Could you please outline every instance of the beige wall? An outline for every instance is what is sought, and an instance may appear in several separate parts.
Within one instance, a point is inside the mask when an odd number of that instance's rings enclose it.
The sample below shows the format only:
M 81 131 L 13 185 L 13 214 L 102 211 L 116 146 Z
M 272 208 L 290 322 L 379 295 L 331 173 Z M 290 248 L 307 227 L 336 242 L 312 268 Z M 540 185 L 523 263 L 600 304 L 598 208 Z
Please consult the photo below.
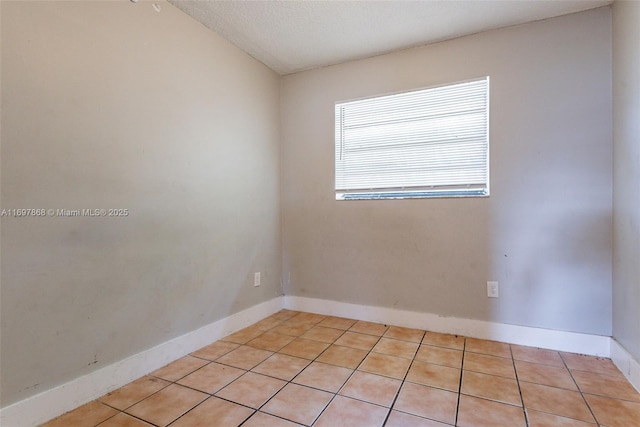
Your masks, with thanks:
M 166 2 L 157 0 L 163 10 L 155 13 L 150 2 L 109 1 L 61 2 L 2 2 L 2 208 L 126 208 L 131 212 L 126 218 L 2 218 L 2 406 L 10 404 L 281 294 L 281 253 L 279 209 L 279 76 Z M 253 271 L 262 271 L 262 287 L 253 288 Z
M 613 8 L 613 109 L 614 163 L 613 191 L 614 197 L 613 296 L 613 335 L 636 359 L 640 360 L 640 186 L 640 28 L 640 2 L 630 1 L 615 1 Z
M 374 58 L 280 78 L 163 0 L 158 14 L 148 2 L 2 2 L 2 139 L 1 156 L 2 208 L 127 208 L 127 218 L 2 218 L 1 264 L 2 296 L 2 406 L 33 395 L 280 294 L 281 266 L 288 294 L 594 334 L 611 335 L 612 144 L 611 101 L 611 14 L 608 8 L 490 32 Z M 333 195 L 333 102 L 484 76 L 491 75 L 491 198 L 336 202 Z M 639 110 L 621 89 L 637 71 L 637 5 L 616 5 L 616 146 L 616 243 L 614 335 L 638 357 L 638 238 L 638 210 L 632 210 L 638 176 L 637 133 L 625 119 Z M 500 280 L 501 298 L 494 301 L 486 298 L 486 280 Z M 262 287 L 253 288 L 253 271 L 262 271 Z
M 609 7 L 596 10 L 481 34 L 373 58 L 286 76 L 283 80 L 281 96 L 283 144 L 282 152 L 283 274 L 291 279 L 284 288 L 287 294 L 538 327 L 606 335 L 611 333 L 611 223 L 612 219 L 611 68 L 611 17 Z M 491 197 L 487 198 L 362 201 L 335 201 L 333 191 L 334 169 L 334 102 L 458 81 L 486 75 L 491 76 Z M 500 299 L 487 299 L 486 280 L 500 281 Z

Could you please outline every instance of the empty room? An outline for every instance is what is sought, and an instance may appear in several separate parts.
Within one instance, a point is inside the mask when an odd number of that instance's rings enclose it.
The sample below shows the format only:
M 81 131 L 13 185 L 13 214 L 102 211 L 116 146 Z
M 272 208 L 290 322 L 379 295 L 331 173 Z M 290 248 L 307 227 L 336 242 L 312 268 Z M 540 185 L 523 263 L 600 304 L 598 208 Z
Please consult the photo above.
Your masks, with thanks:
M 115 426 L 372 427 L 640 427 L 640 0 L 335 1 L 139 0 L 26 1 L 0 0 L 0 426 L 5 427 Z

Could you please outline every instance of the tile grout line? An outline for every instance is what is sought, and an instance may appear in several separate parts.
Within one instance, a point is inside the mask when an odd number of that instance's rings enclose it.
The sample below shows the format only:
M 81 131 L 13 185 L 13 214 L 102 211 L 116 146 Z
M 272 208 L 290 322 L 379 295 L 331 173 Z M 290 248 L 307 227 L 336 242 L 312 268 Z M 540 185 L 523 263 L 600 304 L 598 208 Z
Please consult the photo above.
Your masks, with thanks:
M 128 406 L 123 409 L 118 408 L 100 400 L 102 396 L 97 398 L 93 400 L 95 402 L 113 409 L 117 411 L 115 414 L 105 419 L 94 425 L 96 427 L 102 424 L 118 415 L 122 413 L 133 418 L 138 419 L 150 425 L 157 426 L 157 425 L 148 420 L 139 417 L 130 413 L 126 412 L 127 410 L 141 402 L 155 395 L 161 391 L 167 388 L 171 385 L 175 385 L 187 388 L 194 391 L 208 395 L 204 400 L 188 410 L 169 423 L 168 426 L 174 423 L 188 413 L 199 406 L 210 398 L 213 397 L 220 398 L 213 394 L 200 390 L 194 388 L 186 385 L 178 384 L 177 382 L 189 375 L 209 365 L 221 357 L 236 349 L 235 348 L 223 353 L 213 360 L 207 359 L 202 357 L 194 356 L 190 353 L 182 357 L 190 356 L 198 359 L 208 361 L 205 364 L 191 371 L 175 380 L 168 380 L 164 378 L 154 375 L 151 373 L 145 375 L 139 378 L 140 379 L 148 376 L 170 383 L 165 386 L 148 395 L 147 395 Z M 229 341 L 224 341 L 224 337 L 208 345 L 221 341 L 230 343 L 234 344 L 238 344 L 237 348 L 243 345 L 246 345 L 246 343 L 242 344 Z M 254 409 L 238 403 L 229 401 L 229 402 L 237 404 L 244 406 L 255 411 Z M 177 360 L 175 360 L 165 365 L 166 367 Z M 249 370 L 242 374 L 239 378 L 244 375 L 251 370 Z M 263 330 L 261 335 L 269 329 Z M 221 388 L 221 389 L 227 386 L 227 384 Z M 286 320 L 278 322 L 282 323 Z M 220 399 L 228 401 L 227 399 Z M 252 324 L 247 327 L 253 326 Z M 137 379 L 131 382 L 137 381 Z M 232 366 L 230 365 L 224 365 L 227 366 Z M 199 349 L 194 351 L 198 351 Z M 249 415 L 252 416 L 253 414 Z
M 120 409 L 99 400 L 100 398 L 95 399 L 95 401 L 112 408 L 118 411 L 127 415 L 143 421 L 147 423 L 152 425 L 157 426 L 157 425 L 149 421 L 134 415 L 127 412 L 126 411 L 141 402 L 157 394 L 171 385 L 176 383 L 154 376 L 153 377 L 169 383 L 165 386 L 146 396 L 136 401 L 132 404 L 123 409 Z M 95 426 L 98 426 L 119 414 L 115 414 L 107 419 L 102 421 Z M 139 378 L 145 378 L 143 377 L 151 375 L 149 374 Z
M 233 401 L 214 395 L 238 379 L 244 376 L 263 361 L 259 362 L 248 370 L 247 370 L 215 361 L 221 358 L 242 346 L 246 346 L 252 339 L 247 340 L 245 343 L 241 343 L 230 341 L 225 341 L 223 336 L 223 338 L 213 343 L 222 341 L 227 343 L 238 344 L 238 346 L 223 353 L 218 356 L 213 360 L 207 359 L 202 357 L 194 356 L 190 353 L 189 356 L 208 361 L 206 364 L 186 374 L 171 383 L 206 394 L 210 397 L 208 397 L 198 404 L 184 413 L 167 425 L 169 427 L 185 416 L 185 415 L 199 407 L 211 398 L 215 398 L 247 408 L 253 411 L 250 415 L 245 418 L 239 425 L 246 423 L 259 409 L 253 408 L 238 402 Z M 244 370 L 245 372 L 222 387 L 213 393 L 209 393 L 205 391 L 197 389 L 187 385 L 178 384 L 178 381 L 215 362 L 218 364 Z M 260 336 L 277 326 L 276 324 L 273 327 L 262 331 Z M 273 353 L 264 360 L 266 360 L 278 352 L 271 352 Z M 276 393 L 276 394 L 286 385 L 285 383 Z M 278 325 L 282 323 L 285 321 L 280 321 Z M 160 377 L 156 377 L 164 380 L 166 380 Z M 266 404 L 265 402 L 260 408 Z
M 169 427 L 189 413 L 205 403 L 207 401 L 212 398 L 216 398 L 248 408 L 254 411 L 241 423 L 243 423 L 255 413 L 255 410 L 245 405 L 222 398 L 214 395 L 219 391 L 250 371 L 246 371 L 241 375 L 222 387 L 214 393 L 209 393 L 205 391 L 197 389 L 187 385 L 178 384 L 179 381 L 205 367 L 215 362 L 207 359 L 201 359 L 206 360 L 210 362 L 194 370 L 171 382 L 176 385 L 209 395 L 204 400 L 188 410 L 167 425 Z M 220 358 L 234 350 L 230 350 L 217 357 Z M 146 420 L 141 419 L 146 422 L 155 425 Z M 160 377 L 155 377 L 161 379 L 166 380 Z M 224 366 L 230 366 L 229 364 Z
M 258 412 L 273 399 L 274 399 L 277 394 L 284 389 L 287 385 L 291 384 L 298 385 L 292 381 L 303 371 L 320 357 L 332 344 L 328 344 L 330 345 L 321 352 L 313 359 L 299 372 L 290 379 L 291 380 L 286 381 L 284 385 L 275 393 L 268 399 L 257 409 L 255 411 L 252 415 L 243 421 L 239 426 L 240 426 L 247 422 L 254 414 Z M 295 336 L 291 342 L 295 341 L 295 339 L 301 338 L 304 334 L 318 325 L 322 320 L 318 322 L 313 324 L 313 326 L 299 336 Z M 279 416 L 273 414 L 267 413 L 272 416 L 276 416 L 276 417 L 293 423 L 300 424 L 295 421 Z M 317 417 L 313 421 L 310 425 L 313 425 L 317 419 L 324 412 L 324 408 Z M 283 349 L 287 344 L 282 347 L 277 351 L 272 354 L 282 354 L 278 352 Z M 295 315 L 279 323 L 281 324 L 290 319 L 296 316 Z M 344 330 L 343 332 L 337 339 L 346 333 Z M 269 330 L 273 329 L 279 325 L 277 325 L 270 329 Z M 329 404 L 333 398 L 329 402 L 325 407 L 329 405 Z M 290 357 L 296 357 L 295 355 Z M 255 367 L 250 369 L 256 368 Z
M 187 414 L 201 405 L 212 397 L 214 397 L 213 394 L 208 393 L 201 390 L 196 389 L 192 387 L 180 384 L 178 382 L 187 376 L 213 363 L 213 361 L 188 354 L 187 356 L 195 357 L 201 360 L 207 360 L 208 363 L 206 363 L 195 370 L 191 371 L 177 379 L 173 381 L 170 381 L 172 385 L 173 384 L 183 387 L 209 395 L 209 396 L 199 403 L 169 423 L 167 426 L 168 427 L 175 423 Z M 161 380 L 168 381 L 164 378 L 153 375 L 151 373 L 147 375 L 150 375 Z M 154 425 L 148 421 L 141 418 L 138 418 L 147 423 Z M 221 357 L 229 352 L 226 352 L 217 357 Z
M 350 328 L 342 331 L 344 332 L 330 344 L 329 342 L 329 346 L 312 361 L 312 363 L 318 359 L 331 345 L 339 345 L 334 343 L 336 343 L 338 339 L 348 332 L 355 333 L 377 337 L 377 341 L 373 344 L 359 364 L 353 369 L 351 373 L 335 393 L 329 402 L 314 421 L 314 424 L 338 395 L 361 402 L 377 406 L 387 410 L 387 414 L 383 422 L 383 426 L 386 423 L 400 391 L 400 389 L 404 383 L 413 362 L 421 344 L 422 338 L 418 344 L 415 355 L 411 358 L 411 362 L 402 380 L 384 375 L 371 373 L 370 374 L 380 376 L 386 378 L 397 379 L 401 381 L 400 386 L 395 396 L 393 401 L 389 407 L 353 397 L 345 396 L 339 394 L 349 380 L 358 372 L 358 368 L 363 364 L 367 357 L 373 353 L 378 354 L 393 356 L 385 353 L 379 353 L 372 351 L 375 347 L 384 337 L 386 333 L 392 325 L 383 324 L 386 328 L 382 335 L 377 335 L 351 331 Z M 326 392 L 326 390 L 318 389 L 314 387 L 304 385 L 308 387 Z M 328 364 L 328 365 L 346 368 L 344 366 Z M 411 341 L 397 339 L 398 341 L 407 342 L 413 342 Z M 424 337 L 426 331 L 424 331 L 421 337 Z M 345 346 L 345 347 L 359 349 L 355 347 Z M 359 371 L 361 372 L 370 373 L 367 371 Z M 353 327 L 357 321 L 350 327 Z M 302 371 L 295 376 L 297 377 Z M 321 364 L 325 362 L 317 362 Z
M 462 393 L 462 384 L 464 372 L 464 366 L 466 351 L 467 353 L 466 346 L 466 337 L 463 337 L 463 341 L 462 358 L 460 369 L 460 377 L 458 393 L 457 399 L 455 419 L 454 420 L 454 426 L 458 425 L 458 419 L 460 406 L 460 402 Z
M 396 404 L 403 386 L 407 383 L 408 374 L 416 361 L 416 357 L 422 345 L 426 345 L 430 346 L 433 344 L 423 344 L 423 341 L 429 332 L 423 329 L 421 338 L 406 370 L 402 379 L 375 372 L 363 371 L 358 371 L 359 369 L 372 354 L 378 354 L 409 359 L 391 352 L 383 353 L 373 351 L 393 326 L 384 324 L 385 328 L 380 335 L 350 330 L 359 322 L 366 322 L 353 319 L 347 319 L 354 322 L 351 326 L 346 329 L 320 325 L 324 320 L 335 316 L 314 314 L 322 316 L 321 320 L 314 322 L 304 321 L 291 323 L 297 323 L 310 327 L 299 335 L 290 335 L 273 332 L 275 334 L 287 336 L 293 339 L 289 342 L 275 351 L 266 348 L 254 347 L 248 343 L 258 338 L 289 321 L 304 312 L 295 311 L 291 316 L 281 319 L 274 319 L 278 322 L 266 329 L 257 328 L 256 332 L 259 331 L 259 335 L 247 340 L 243 343 L 231 341 L 225 341 L 224 337 L 211 343 L 220 342 L 237 345 L 238 346 L 229 350 L 225 350 L 213 360 L 204 357 L 192 355 L 191 353 L 184 356 L 207 362 L 202 365 L 173 380 L 168 380 L 150 373 L 139 378 L 147 377 L 158 379 L 167 383 L 167 384 L 152 393 L 147 395 L 122 409 L 117 408 L 100 400 L 103 396 L 95 399 L 94 401 L 108 408 L 111 408 L 117 412 L 94 425 L 99 426 L 107 422 L 120 414 L 131 417 L 153 426 L 157 426 L 157 424 L 127 412 L 131 408 L 161 392 L 172 385 L 183 387 L 201 393 L 206 396 L 203 400 L 191 408 L 187 410 L 169 423 L 168 426 L 173 425 L 192 411 L 196 409 L 213 397 L 251 410 L 248 416 L 237 425 L 244 425 L 279 393 L 290 384 L 308 388 L 330 394 L 331 396 L 327 403 L 309 425 L 314 425 L 327 410 L 334 400 L 339 396 L 377 406 L 387 410 L 386 415 L 381 425 L 385 426 L 388 422 L 395 403 Z M 336 392 L 332 392 L 318 388 L 292 382 L 297 378 L 313 363 L 325 363 L 318 360 L 324 354 L 333 346 L 339 346 L 354 349 L 359 348 L 346 345 L 339 345 L 335 343 L 348 332 L 371 336 L 376 338 L 375 342 L 366 352 L 362 359 L 353 369 L 340 365 L 335 365 L 331 363 L 325 364 L 352 370 L 344 381 L 337 387 Z M 246 375 L 250 372 L 259 375 L 283 381 L 282 386 L 260 405 L 256 408 L 251 407 L 241 403 L 214 395 Z M 345 387 L 348 382 L 353 378 L 357 371 L 399 380 L 400 384 L 389 406 L 387 406 L 354 397 L 346 396 L 339 394 Z M 178 384 L 182 379 L 214 363 L 235 368 L 244 371 L 243 373 L 218 389 L 213 393 L 208 392 L 194 388 L 188 385 Z M 292 342 L 298 339 L 304 339 L 303 335 L 316 327 L 320 327 L 338 330 L 342 332 L 335 338 L 320 336 L 326 339 L 333 339 L 329 342 L 313 338 L 306 338 L 306 339 L 327 344 L 327 347 L 318 353 L 313 359 L 280 353 L 281 350 Z M 269 374 L 255 372 L 252 370 L 277 354 L 304 359 L 307 363 L 287 381 Z M 248 369 L 240 368 L 225 363 L 217 362 L 217 360 L 243 346 L 267 351 L 271 354 Z M 459 415 L 462 392 L 462 386 L 464 374 L 465 359 L 467 354 L 475 353 L 467 348 L 467 337 L 462 336 L 463 340 L 462 357 L 460 368 L 460 376 L 454 425 L 459 422 Z M 521 384 L 530 382 L 520 380 L 518 374 L 516 367 L 516 361 L 512 346 L 508 343 L 504 343 L 509 346 L 509 352 L 521 401 L 521 405 L 524 417 L 526 427 L 530 427 L 530 422 L 527 409 L 524 403 Z M 595 422 L 599 426 L 599 424 L 594 412 L 586 398 L 589 393 L 584 393 L 578 384 L 571 369 L 569 369 L 566 358 L 559 351 L 555 352 L 560 356 L 563 366 L 567 370 L 583 401 L 586 405 Z M 298 424 L 298 422 L 289 419 L 282 416 L 272 414 L 264 412 L 264 414 Z M 391 337 L 387 339 L 415 343 L 414 341 Z M 529 362 L 547 366 L 545 363 L 533 362 Z M 438 345 L 433 346 L 440 348 L 449 348 Z M 566 390 L 561 387 L 549 386 L 563 390 Z M 605 373 L 601 375 L 614 377 Z M 248 325 L 246 329 L 256 325 Z M 542 412 L 554 414 L 543 410 Z M 448 366 L 444 365 L 435 364 L 439 366 Z M 627 400 L 615 398 L 617 400 Z M 179 359 L 166 365 L 167 366 Z M 176 372 L 181 373 L 180 369 Z M 359 350 L 365 350 L 363 347 Z M 533 384 L 539 384 L 534 381 Z M 266 345 L 270 345 L 267 341 Z M 582 371 L 578 369 L 575 371 Z
M 339 394 L 340 391 L 353 376 L 364 361 L 372 352 L 374 347 L 379 343 L 384 333 L 383 334 L 377 338 L 379 339 L 375 343 L 363 358 L 353 370 L 349 376 L 338 389 L 333 395 L 327 404 L 314 420 L 311 424 L 312 426 L 318 420 L 333 401 Z M 336 340 L 328 346 L 321 354 L 316 357 L 316 359 L 318 358 L 333 345 L 335 345 Z M 383 325 L 386 327 L 385 332 L 389 329 L 389 325 Z M 347 329 L 341 336 L 342 336 L 351 329 Z M 355 326 L 358 321 L 356 321 L 351 327 Z M 331 365 L 334 366 L 339 366 L 337 365 Z M 369 335 L 368 333 L 364 335 Z
M 266 405 L 282 390 L 295 379 L 299 373 L 294 376 L 294 377 L 287 381 L 277 378 L 278 379 L 285 382 L 276 392 L 261 405 L 257 409 L 249 407 L 238 402 L 231 401 L 224 398 L 213 395 L 211 397 L 216 397 L 222 399 L 231 403 L 237 404 L 248 408 L 254 411 L 238 425 L 241 426 L 243 425 L 252 417 L 257 413 Z M 275 351 L 269 356 L 265 359 L 252 367 L 239 377 L 222 387 L 218 391 L 223 389 L 235 381 L 239 378 L 245 375 L 249 372 L 252 372 L 259 375 L 264 375 L 251 371 L 256 367 L 271 357 L 276 354 L 282 354 L 278 352 L 289 344 L 286 344 L 279 349 Z M 295 314 L 286 319 L 280 321 L 275 325 L 263 331 L 257 338 L 265 333 L 270 331 L 281 325 L 295 316 Z M 281 419 L 295 423 L 295 421 L 282 417 L 273 414 L 267 413 L 269 415 Z M 247 346 L 252 347 L 247 344 L 252 340 L 247 341 L 239 346 Z M 306 333 L 306 331 L 299 336 L 293 336 L 294 339 L 291 342 L 300 337 Z M 232 350 L 228 351 L 230 352 L 225 353 L 217 358 L 216 360 L 231 352 Z M 306 366 L 300 372 L 316 360 L 314 359 Z M 276 378 L 267 375 L 266 376 L 271 378 Z M 288 336 L 289 335 L 281 334 L 280 335 Z M 317 327 L 317 323 L 313 325 Z M 230 364 L 225 366 L 231 366 Z M 309 330 L 313 328 L 312 326 Z M 321 355 L 324 351 L 320 353 Z M 316 358 L 320 356 L 319 354 Z
M 156 378 L 169 382 L 176 385 L 209 395 L 205 400 L 187 411 L 171 422 L 171 425 L 188 413 L 199 406 L 211 397 L 214 397 L 244 407 L 253 411 L 253 413 L 246 418 L 241 424 L 241 425 L 247 422 L 250 418 L 270 401 L 278 393 L 288 384 L 292 383 L 298 385 L 297 383 L 293 383 L 293 380 L 307 367 L 312 363 L 317 361 L 318 358 L 332 345 L 338 345 L 334 343 L 341 337 L 348 332 L 357 333 L 377 337 L 377 341 L 371 347 L 360 363 L 354 368 L 349 376 L 335 393 L 329 392 L 329 393 L 334 395 L 329 402 L 316 418 L 314 420 L 314 424 L 322 414 L 339 393 L 339 392 L 355 373 L 369 355 L 373 353 L 380 354 L 387 354 L 385 353 L 381 353 L 373 352 L 373 350 L 378 343 L 384 338 L 384 334 L 388 331 L 391 325 L 384 325 L 388 328 L 380 335 L 370 334 L 350 331 L 349 329 L 330 328 L 340 330 L 343 332 L 336 339 L 329 343 L 322 341 L 311 339 L 310 340 L 321 342 L 328 344 L 328 347 L 320 353 L 313 359 L 305 359 L 310 360 L 309 364 L 304 368 L 290 380 L 285 382 L 285 383 L 276 393 L 257 409 L 248 406 L 241 403 L 226 399 L 215 395 L 214 394 L 226 387 L 249 372 L 265 376 L 283 381 L 281 378 L 273 377 L 269 375 L 256 373 L 251 370 L 264 361 L 259 362 L 241 375 L 222 387 L 213 394 L 185 385 L 179 384 L 177 382 L 189 375 L 215 362 L 222 365 L 237 368 L 236 366 L 224 364 L 216 361 L 220 358 L 242 346 L 246 346 L 251 347 L 248 343 L 253 340 L 251 339 L 243 343 L 231 341 L 226 341 L 223 339 L 217 341 L 220 341 L 239 345 L 238 346 L 219 355 L 216 359 L 212 360 L 197 356 L 187 355 L 192 357 L 207 361 L 207 363 L 173 381 L 151 375 Z M 417 352 L 422 344 L 422 340 L 428 331 L 424 330 L 422 337 L 414 354 L 408 367 L 403 379 L 401 380 L 401 384 L 391 405 L 387 407 L 363 400 L 355 398 L 352 399 L 362 402 L 375 405 L 384 408 L 388 410 L 387 415 L 384 422 L 386 423 L 393 407 L 399 395 L 400 389 L 405 382 L 409 371 L 414 362 Z M 269 329 L 263 330 L 261 335 L 275 328 L 286 321 L 292 319 L 290 318 L 280 322 Z M 168 385 L 126 408 L 127 409 L 155 394 L 168 386 Z M 279 352 L 282 348 L 286 347 L 286 345 L 275 351 L 273 351 L 271 355 L 264 360 L 266 360 L 276 354 L 284 354 Z M 316 390 L 327 392 L 326 390 L 320 389 L 311 386 L 299 385 Z M 278 418 L 289 421 L 296 422 L 277 415 L 269 414 Z M 301 335 L 293 336 L 294 339 L 301 338 L 304 333 Z M 322 321 L 319 322 L 312 325 L 314 325 L 311 329 L 319 325 Z M 332 366 L 342 367 L 343 366 L 328 364 Z M 358 348 L 346 346 L 344 347 L 357 349 Z M 409 342 L 413 341 L 401 340 L 398 341 Z M 135 417 L 144 421 L 149 422 L 141 418 Z M 388 378 L 394 378 L 381 375 L 379 375 Z M 262 349 L 257 347 L 252 347 L 253 348 Z M 272 351 L 266 349 L 261 350 Z M 321 364 L 325 362 L 317 362 Z M 125 412 L 123 410 L 119 412 Z M 238 368 L 243 370 L 243 368 Z
M 422 341 L 427 333 L 426 329 L 423 333 L 417 348 L 407 370 L 395 395 L 389 407 L 389 410 L 384 420 L 382 425 L 383 427 L 386 425 L 397 400 L 408 375 L 415 360 L 415 357 L 420 349 L 421 344 L 422 346 Z
M 520 385 L 520 381 L 519 379 L 512 347 L 509 344 L 509 350 L 515 375 L 516 382 L 518 389 L 519 395 L 521 400 L 522 408 L 523 413 L 525 421 L 525 427 L 529 427 L 529 422 L 528 413 L 525 406 L 524 400 L 522 395 L 522 391 Z
M 355 368 L 353 371 L 345 381 L 341 387 L 334 393 L 330 393 L 333 395 L 329 401 L 325 406 L 310 424 L 311 426 L 321 417 L 324 412 L 335 398 L 340 389 L 351 377 L 355 372 Z M 335 342 L 347 333 L 350 329 L 345 329 L 347 330 L 343 330 L 343 333 L 331 343 L 321 352 L 314 358 L 308 366 L 317 361 L 317 359 L 323 355 Z M 302 373 L 303 369 L 297 374 L 293 377 L 291 381 L 292 381 Z M 318 389 L 314 387 L 309 387 L 315 390 L 326 392 L 326 390 Z M 358 322 L 356 321 L 350 326 L 352 327 Z M 296 383 L 292 383 L 303 387 L 305 386 Z M 323 363 L 322 361 L 317 363 Z M 330 366 L 336 366 L 335 364 Z M 321 321 L 317 323 L 321 323 Z
M 561 352 L 558 352 L 562 361 L 577 389 L 582 399 L 586 405 L 589 411 L 596 423 L 596 425 L 600 426 L 600 424 L 593 411 L 582 391 L 582 390 L 575 379 L 571 370 L 568 366 L 566 361 Z
M 94 425 L 94 427 L 96 427 L 105 422 L 109 420 L 123 412 L 123 410 L 118 409 L 112 406 L 101 402 L 96 399 L 94 401 L 98 402 L 99 403 L 115 410 L 118 411 L 117 413 L 105 419 Z
M 258 412 L 270 401 L 285 387 L 289 384 L 292 384 L 297 385 L 303 387 L 308 387 L 312 389 L 324 392 L 328 391 L 324 390 L 313 387 L 301 385 L 293 382 L 294 379 L 300 375 L 300 373 L 314 362 L 316 362 L 319 357 L 327 351 L 327 349 L 331 347 L 331 345 L 335 345 L 335 342 L 347 332 L 349 332 L 350 328 L 346 329 L 334 328 L 330 328 L 332 329 L 341 330 L 342 332 L 336 339 L 329 343 L 328 347 L 326 348 L 322 351 L 313 359 L 305 359 L 311 361 L 299 372 L 293 377 L 289 380 L 275 393 L 257 409 L 256 410 L 255 409 L 253 414 L 242 422 L 241 425 L 247 422 L 249 418 L 255 414 L 257 412 Z M 353 375 L 362 362 L 362 360 L 358 365 L 344 382 L 340 389 L 335 393 L 327 392 L 333 395 L 332 397 L 327 404 L 323 409 L 313 421 L 311 425 L 316 422 L 326 409 L 328 407 L 338 394 L 339 391 Z M 296 423 L 298 423 L 294 421 L 286 418 L 271 414 L 268 415 L 276 416 L 278 418 L 288 421 Z M 319 325 L 322 321 L 321 319 L 319 322 L 313 323 L 313 327 L 309 329 L 310 330 Z M 304 333 L 302 334 L 294 337 L 294 340 L 298 338 L 305 339 L 301 336 L 305 334 Z M 279 350 L 275 352 L 272 353 L 275 354 L 283 354 L 278 352 L 283 349 L 282 348 L 286 347 L 286 345 Z M 364 360 L 371 352 L 373 348 L 374 347 L 372 347 L 367 354 L 368 355 L 363 358 L 363 362 Z M 296 316 L 293 316 L 290 318 L 280 322 L 280 324 L 283 323 L 288 320 Z M 310 340 L 326 343 L 325 341 L 314 340 L 312 339 Z M 380 336 L 376 342 L 376 344 L 379 342 L 382 336 Z M 279 325 L 275 325 L 269 330 L 273 329 Z M 356 320 L 353 325 L 351 325 L 352 328 L 357 322 Z M 339 366 L 337 365 L 333 365 L 329 364 L 329 365 L 334 366 Z M 243 344 L 240 345 L 247 345 L 247 343 Z M 290 356 L 293 357 L 298 357 L 296 356 Z M 258 363 L 256 366 L 260 365 Z M 309 330 L 304 332 L 306 333 Z M 320 363 L 324 363 L 322 362 L 317 362 Z M 252 368 L 251 369 L 255 368 L 255 366 Z M 249 372 L 253 372 L 251 371 L 246 371 Z M 236 402 L 231 402 L 234 403 L 238 403 Z M 269 356 L 270 357 L 273 355 Z M 264 375 L 267 376 L 269 375 Z
M 333 394 L 333 396 L 325 406 L 315 418 L 311 422 L 310 426 L 314 424 L 317 420 L 324 412 L 333 400 L 337 394 Z M 329 345 L 313 359 L 311 361 L 308 366 L 317 361 L 318 358 L 323 354 L 331 347 L 332 343 L 329 343 Z M 288 382 L 289 385 L 293 380 L 299 376 L 302 371 L 307 367 L 305 367 Z M 346 329 L 336 340 L 343 336 L 347 331 Z M 277 393 L 270 398 L 269 401 L 275 397 Z M 296 383 L 292 383 L 296 385 L 303 386 Z M 316 389 L 318 390 L 327 392 L 324 390 Z M 294 420 L 287 420 L 292 422 Z M 300 336 L 296 338 L 302 338 Z
M 113 418 L 122 413 L 125 411 L 119 410 L 116 408 L 114 408 L 109 405 L 103 404 L 117 410 L 118 411 L 117 413 L 98 423 L 93 426 L 98 427 L 102 424 Z M 139 419 L 141 418 L 136 417 L 135 418 Z M 145 421 L 141 419 L 141 420 L 145 422 L 147 421 Z M 124 413 L 127 415 L 130 415 L 128 414 Z

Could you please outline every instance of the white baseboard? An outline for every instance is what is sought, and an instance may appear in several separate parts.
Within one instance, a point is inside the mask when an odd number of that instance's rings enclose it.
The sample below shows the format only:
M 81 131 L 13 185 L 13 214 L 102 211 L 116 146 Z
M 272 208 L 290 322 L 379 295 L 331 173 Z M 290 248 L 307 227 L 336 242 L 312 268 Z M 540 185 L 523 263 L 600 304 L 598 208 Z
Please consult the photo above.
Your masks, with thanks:
M 252 324 L 282 309 L 284 297 L 278 297 L 237 313 L 161 344 L 54 388 L 0 409 L 0 425 L 4 427 L 19 427 L 36 426 L 99 397 L 155 370 L 181 357 L 213 342 L 227 335 Z
M 610 342 L 611 346 L 611 358 L 614 363 L 620 370 L 634 387 L 640 392 L 640 363 L 636 360 L 633 357 L 630 353 L 613 338 L 612 337 Z
M 521 326 L 477 320 L 449 317 L 428 313 L 415 312 L 381 307 L 359 305 L 327 300 L 293 296 L 284 296 L 284 308 L 310 312 L 407 327 L 484 339 L 494 340 L 521 345 L 606 357 L 610 357 L 610 337 Z
M 208 344 L 258 321 L 284 308 L 382 323 L 506 342 L 517 344 L 606 357 L 615 356 L 614 362 L 622 371 L 627 370 L 630 381 L 638 389 L 640 382 L 640 366 L 620 345 L 609 337 L 512 325 L 469 319 L 442 316 L 434 314 L 292 296 L 281 296 L 242 311 L 86 375 L 1 409 L 0 414 L 0 426 L 5 427 L 22 427 L 38 425 L 97 398 Z

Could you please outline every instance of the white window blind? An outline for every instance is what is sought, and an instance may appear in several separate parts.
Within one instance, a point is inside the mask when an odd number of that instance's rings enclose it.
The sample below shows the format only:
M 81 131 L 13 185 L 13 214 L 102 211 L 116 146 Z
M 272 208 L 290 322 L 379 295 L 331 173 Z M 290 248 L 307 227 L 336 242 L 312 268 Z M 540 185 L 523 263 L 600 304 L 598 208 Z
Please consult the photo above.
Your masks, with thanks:
M 359 199 L 467 196 L 485 196 L 489 193 L 488 166 L 489 77 L 481 79 L 404 93 L 338 103 L 335 107 L 335 180 L 336 200 Z

